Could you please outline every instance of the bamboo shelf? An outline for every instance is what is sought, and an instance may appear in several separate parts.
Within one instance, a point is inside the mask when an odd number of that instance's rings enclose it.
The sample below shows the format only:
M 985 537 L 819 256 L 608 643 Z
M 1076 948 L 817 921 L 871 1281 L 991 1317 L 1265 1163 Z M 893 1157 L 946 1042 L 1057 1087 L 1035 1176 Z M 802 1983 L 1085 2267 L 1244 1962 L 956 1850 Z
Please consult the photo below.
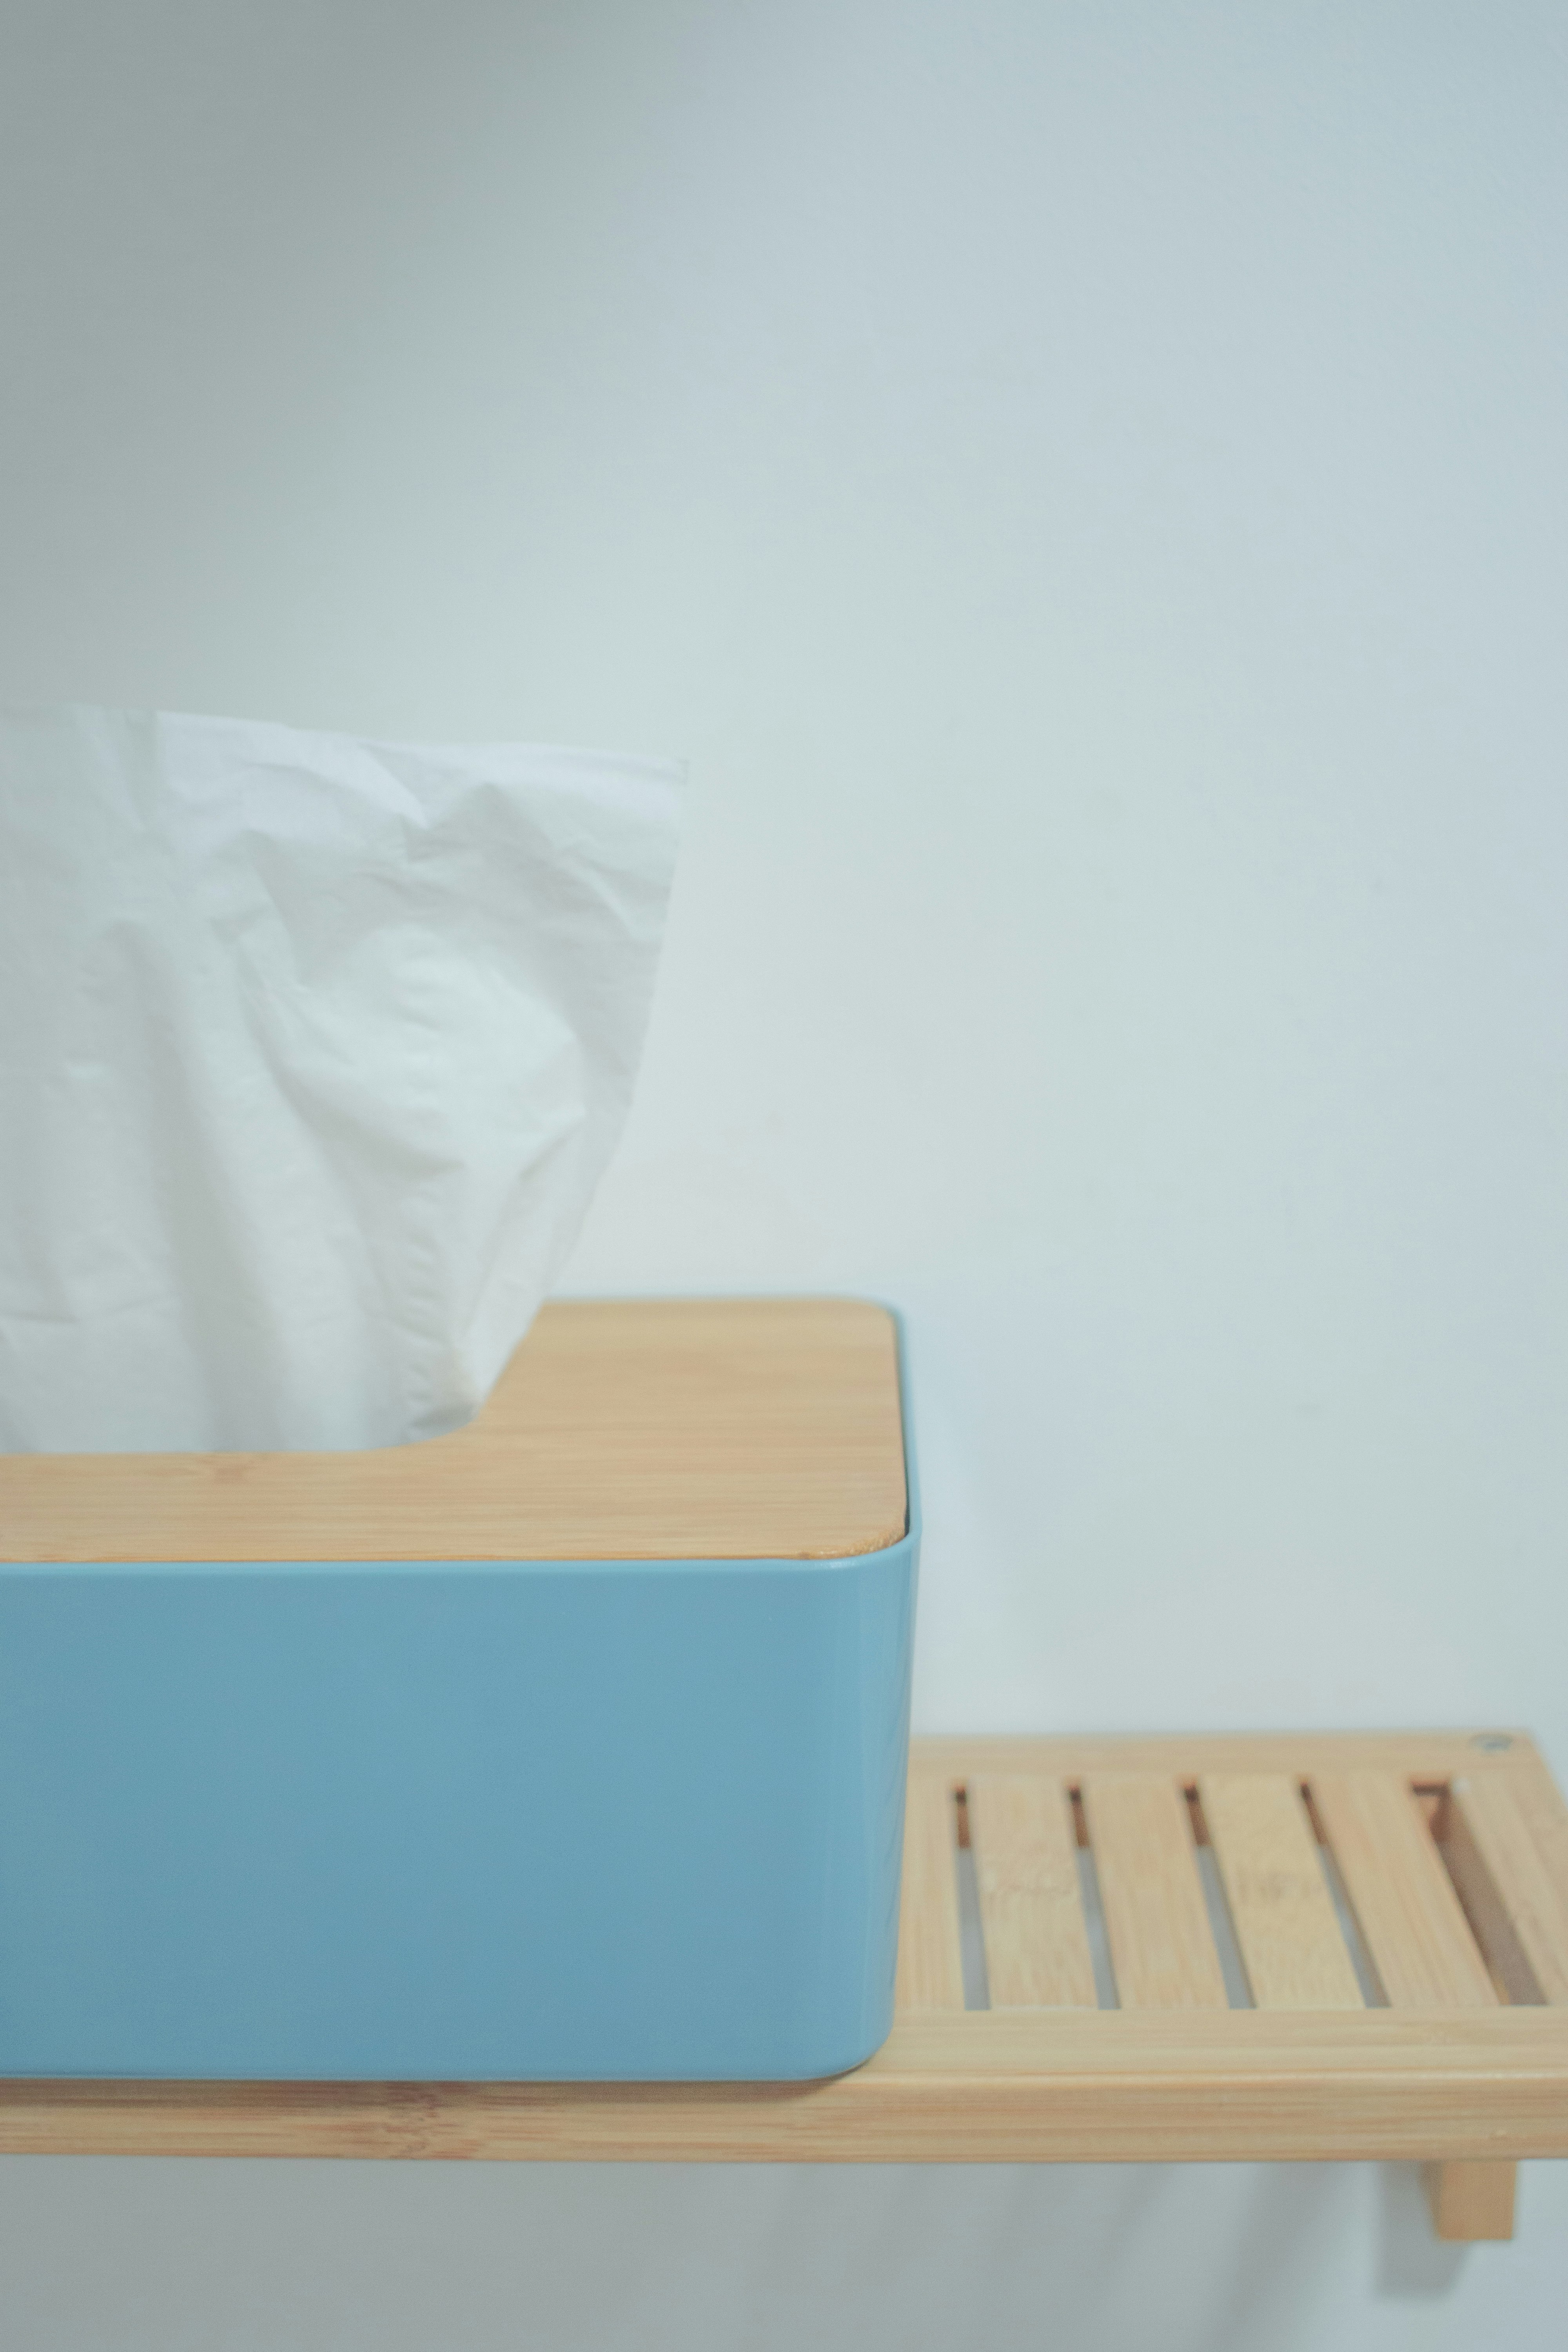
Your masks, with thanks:
M 799 2084 L 250 2084 L 13 2081 L 0 2084 L 0 2152 L 699 2161 L 1012 2162 L 1419 2159 L 1426 2164 L 1436 2229 L 1454 2240 L 1510 2236 L 1517 2161 L 1568 2155 L 1568 1810 L 1530 1739 L 1519 1732 L 1424 1735 L 921 1740 L 912 1748 L 897 2020 L 886 2046 L 851 2074 Z

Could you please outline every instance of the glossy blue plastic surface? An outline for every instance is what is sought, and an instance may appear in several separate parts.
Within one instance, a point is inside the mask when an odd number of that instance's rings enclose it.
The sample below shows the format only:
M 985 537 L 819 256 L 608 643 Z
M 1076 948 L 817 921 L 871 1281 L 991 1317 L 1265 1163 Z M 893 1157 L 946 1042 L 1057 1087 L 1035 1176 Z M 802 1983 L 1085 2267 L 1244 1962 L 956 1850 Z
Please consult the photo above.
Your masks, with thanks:
M 0 1568 L 0 2075 L 247 2078 L 741 2079 L 812 2077 L 858 2063 L 891 2024 L 919 1519 L 910 1448 L 909 1529 L 900 1544 L 837 1561 L 223 1564 Z

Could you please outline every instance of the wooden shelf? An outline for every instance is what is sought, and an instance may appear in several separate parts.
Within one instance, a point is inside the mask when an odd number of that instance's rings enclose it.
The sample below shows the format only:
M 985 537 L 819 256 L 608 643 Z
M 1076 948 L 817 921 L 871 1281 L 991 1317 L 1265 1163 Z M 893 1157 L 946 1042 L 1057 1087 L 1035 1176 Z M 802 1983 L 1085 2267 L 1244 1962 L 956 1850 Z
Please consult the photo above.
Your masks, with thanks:
M 0 2086 L 0 2151 L 483 2158 L 933 2162 L 1416 2158 L 1428 2164 L 1436 2226 L 1453 2239 L 1510 2235 L 1516 2161 L 1568 2155 L 1568 1808 L 1524 1734 L 925 1740 L 912 1748 L 897 2023 L 884 2049 L 851 2074 L 808 2084 L 271 2084 L 10 2082 Z

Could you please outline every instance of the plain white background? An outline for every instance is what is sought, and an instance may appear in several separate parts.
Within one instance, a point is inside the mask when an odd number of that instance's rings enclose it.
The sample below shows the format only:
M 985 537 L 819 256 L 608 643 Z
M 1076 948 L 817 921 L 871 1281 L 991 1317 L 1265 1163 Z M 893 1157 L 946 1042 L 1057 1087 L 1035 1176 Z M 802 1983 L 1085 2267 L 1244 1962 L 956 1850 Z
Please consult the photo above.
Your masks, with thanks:
M 232 712 L 399 735 L 586 740 L 690 759 L 689 834 L 638 1106 L 565 1285 L 580 1290 L 850 1289 L 908 1313 L 928 1517 L 916 1712 L 925 1728 L 1526 1722 L 1567 1775 L 1568 794 L 1565 791 L 1568 51 L 1550 5 L 1023 0 L 587 0 L 0 3 L 0 693 Z M 26 2352 L 487 2352 L 503 2347 L 1056 2347 L 1066 2352 L 1523 2352 L 1559 2342 L 1568 2283 L 1568 2167 L 1526 2173 L 1515 2247 L 1445 2252 L 1426 2242 L 1409 2173 L 1370 2169 L 820 2172 L 174 2165 L 0 2162 L 0 2331 Z

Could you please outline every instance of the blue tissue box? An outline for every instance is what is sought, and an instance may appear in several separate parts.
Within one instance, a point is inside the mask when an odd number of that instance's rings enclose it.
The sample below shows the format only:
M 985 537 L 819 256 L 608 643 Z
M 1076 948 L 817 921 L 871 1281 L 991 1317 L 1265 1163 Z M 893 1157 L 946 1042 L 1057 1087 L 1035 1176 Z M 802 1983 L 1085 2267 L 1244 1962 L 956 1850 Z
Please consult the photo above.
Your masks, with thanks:
M 0 2075 L 235 2079 L 784 2079 L 833 2074 L 867 2057 L 891 2024 L 918 1527 L 893 1318 L 861 1301 L 565 1303 L 545 1308 L 481 1416 L 455 1436 L 367 1454 L 4 1457 L 0 1492 Z

